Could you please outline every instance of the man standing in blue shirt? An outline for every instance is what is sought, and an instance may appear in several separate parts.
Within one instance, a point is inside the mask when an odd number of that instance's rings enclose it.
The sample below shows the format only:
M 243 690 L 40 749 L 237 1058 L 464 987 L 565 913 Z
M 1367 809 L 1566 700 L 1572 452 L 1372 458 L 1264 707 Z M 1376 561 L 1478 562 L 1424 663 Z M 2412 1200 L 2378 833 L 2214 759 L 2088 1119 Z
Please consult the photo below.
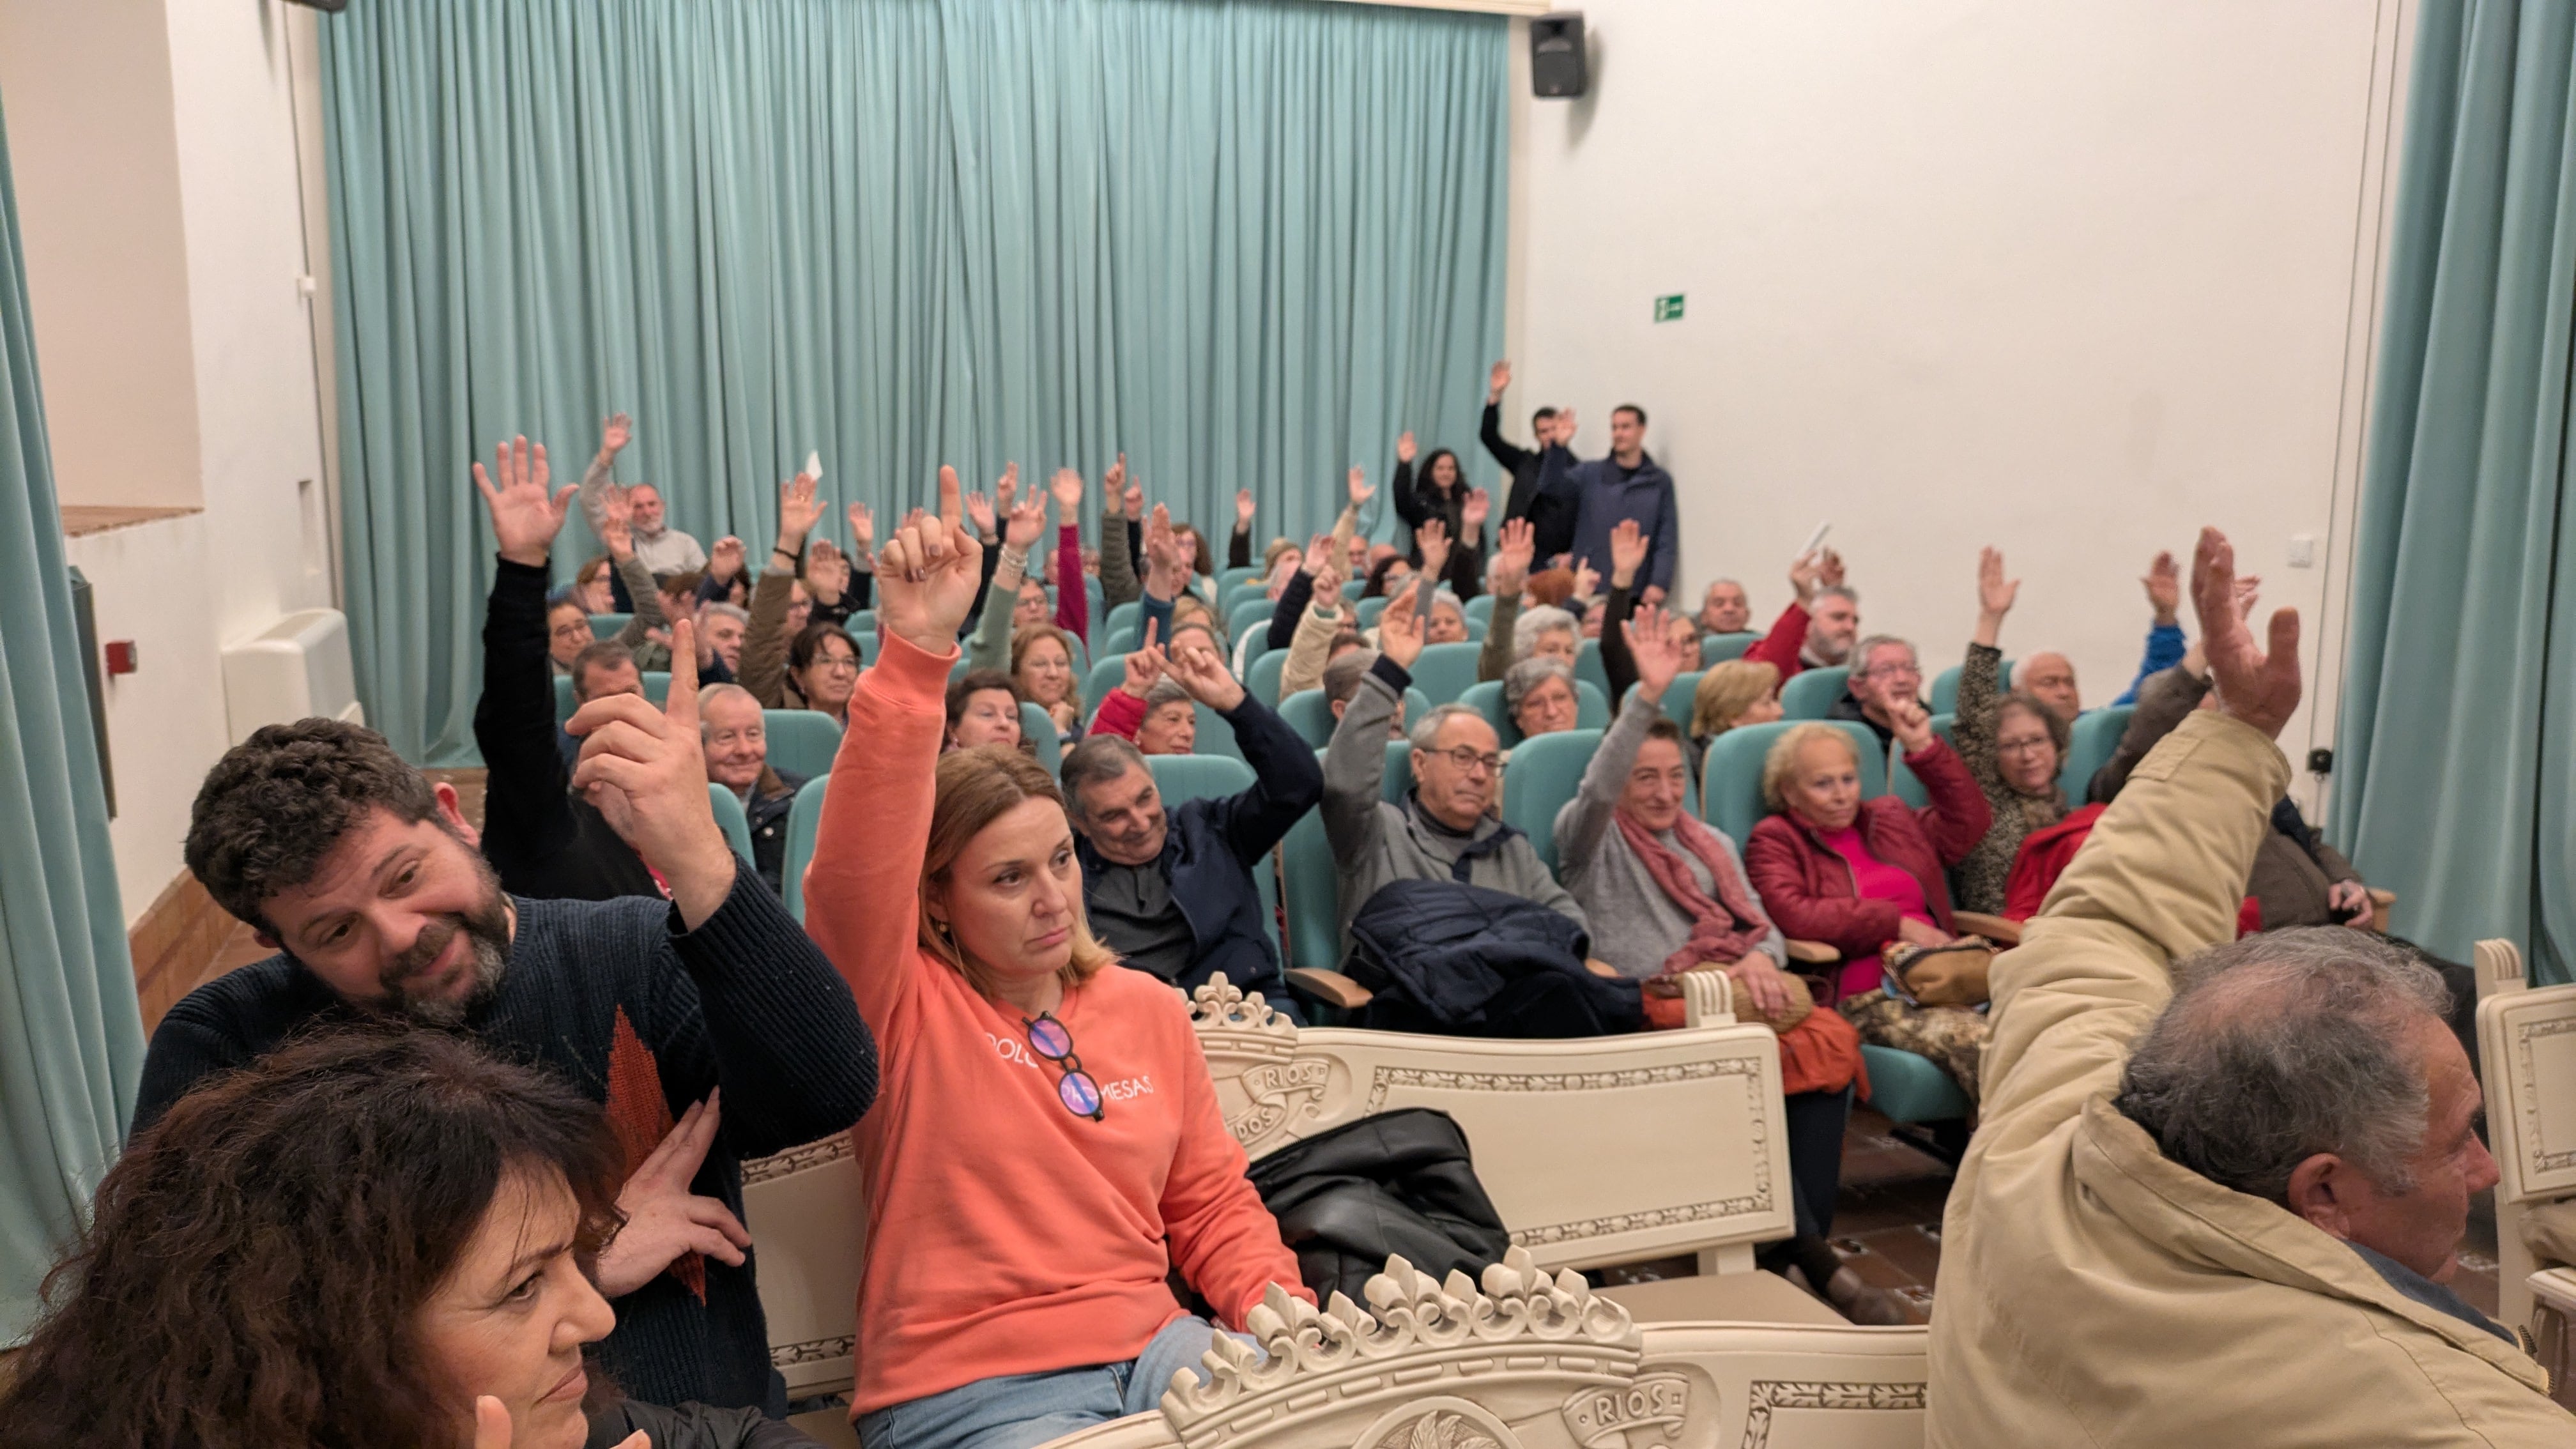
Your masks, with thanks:
M 1640 574 L 1640 603 L 1658 606 L 1671 591 L 1678 552 L 1678 524 L 1674 485 L 1669 475 L 1645 453 L 1643 443 L 1647 420 L 1643 408 L 1624 403 L 1611 412 L 1612 450 L 1607 457 L 1578 465 L 1574 472 L 1578 509 L 1572 552 L 1575 563 L 1592 562 L 1596 568 L 1610 557 L 1609 535 L 1622 519 L 1633 519 L 1651 541 L 1647 562 Z

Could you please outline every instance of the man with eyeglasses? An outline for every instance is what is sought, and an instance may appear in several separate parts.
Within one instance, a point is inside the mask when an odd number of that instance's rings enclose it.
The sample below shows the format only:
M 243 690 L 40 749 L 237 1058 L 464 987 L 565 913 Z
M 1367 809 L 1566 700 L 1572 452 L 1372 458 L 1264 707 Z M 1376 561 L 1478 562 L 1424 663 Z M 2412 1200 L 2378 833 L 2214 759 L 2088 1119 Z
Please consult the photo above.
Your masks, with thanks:
M 1829 708 L 1828 718 L 1861 722 L 1875 733 L 1884 749 L 1894 741 L 1893 706 L 1908 702 L 1928 710 L 1920 699 L 1922 676 L 1915 648 L 1910 642 L 1894 636 L 1878 635 L 1861 640 L 1852 651 L 1853 664 L 1844 695 Z
M 1381 653 L 1361 679 L 1336 728 L 1324 761 L 1323 821 L 1338 870 L 1339 918 L 1346 944 L 1351 921 L 1376 892 L 1397 879 L 1454 881 L 1527 898 L 1589 928 L 1582 911 L 1520 831 L 1493 817 L 1501 783 L 1500 741 L 1494 727 L 1474 708 L 1450 703 L 1433 709 L 1412 728 L 1409 764 L 1414 783 L 1399 805 L 1382 799 L 1389 724 L 1411 683 L 1409 668 L 1424 647 L 1424 625 L 1415 608 L 1423 586 L 1417 580 L 1391 603 L 1379 620 Z

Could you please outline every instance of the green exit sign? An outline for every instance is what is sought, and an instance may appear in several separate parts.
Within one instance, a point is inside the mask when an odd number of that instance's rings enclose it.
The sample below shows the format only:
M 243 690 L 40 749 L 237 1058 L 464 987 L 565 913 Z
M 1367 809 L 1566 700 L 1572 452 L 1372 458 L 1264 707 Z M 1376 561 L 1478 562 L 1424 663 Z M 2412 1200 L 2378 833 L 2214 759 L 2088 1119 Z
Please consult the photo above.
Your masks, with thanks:
M 1681 320 L 1684 315 L 1684 295 L 1677 293 L 1656 297 L 1654 301 L 1654 322 L 1661 323 Z

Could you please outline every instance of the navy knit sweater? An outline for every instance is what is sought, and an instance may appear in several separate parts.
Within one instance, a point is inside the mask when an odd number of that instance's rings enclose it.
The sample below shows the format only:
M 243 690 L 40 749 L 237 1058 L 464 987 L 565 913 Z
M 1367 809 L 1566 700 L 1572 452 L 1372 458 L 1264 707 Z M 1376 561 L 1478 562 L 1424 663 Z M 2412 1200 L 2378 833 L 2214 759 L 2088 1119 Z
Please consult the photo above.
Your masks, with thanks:
M 518 917 L 507 970 L 494 1001 L 470 1017 L 463 1029 L 504 1057 L 552 1070 L 604 1105 L 635 1167 L 688 1105 L 723 1087 L 721 1131 L 691 1189 L 742 1211 L 739 1162 L 845 1131 L 871 1106 L 878 1080 L 875 1046 L 840 975 L 749 866 L 740 866 L 727 900 L 696 931 L 683 931 L 677 911 L 659 899 L 626 898 L 599 902 L 513 899 Z M 738 1268 L 691 1255 L 638 1291 L 616 1300 L 617 1327 L 598 1349 L 601 1365 L 633 1397 L 667 1406 L 695 1402 L 784 1413 L 783 1391 L 772 1370 L 752 1262 Z M 134 1125 L 137 1135 L 202 1077 L 247 1065 L 301 1028 L 353 1015 L 321 980 L 283 953 L 230 973 L 191 992 L 157 1026 L 144 1066 Z

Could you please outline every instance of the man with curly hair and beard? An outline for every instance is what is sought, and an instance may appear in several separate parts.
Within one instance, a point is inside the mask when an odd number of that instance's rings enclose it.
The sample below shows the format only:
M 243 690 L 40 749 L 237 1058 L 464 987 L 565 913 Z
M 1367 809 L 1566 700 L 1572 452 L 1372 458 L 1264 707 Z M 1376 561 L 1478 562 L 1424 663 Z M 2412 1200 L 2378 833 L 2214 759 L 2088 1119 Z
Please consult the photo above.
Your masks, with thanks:
M 133 1127 L 139 1135 L 201 1079 L 249 1064 L 316 1023 L 376 1019 L 462 1032 L 511 1060 L 541 1067 L 603 1105 L 625 1156 L 624 1228 L 598 1262 L 598 1277 L 620 1320 L 599 1351 L 611 1374 L 642 1400 L 784 1410 L 742 1227 L 738 1162 L 847 1130 L 871 1105 L 877 1080 L 874 1044 L 840 975 L 752 868 L 733 855 L 713 819 L 699 738 L 693 641 L 683 621 L 665 708 L 628 693 L 589 700 L 567 726 L 584 744 L 571 784 L 642 861 L 669 899 L 539 900 L 505 894 L 449 784 L 433 785 L 370 730 L 323 718 L 261 728 L 217 762 L 194 803 L 185 859 L 209 894 L 280 953 L 198 987 L 157 1026 L 144 1066 Z M 551 531 L 565 507 L 517 468 L 502 491 L 484 486 L 506 557 L 515 537 Z

